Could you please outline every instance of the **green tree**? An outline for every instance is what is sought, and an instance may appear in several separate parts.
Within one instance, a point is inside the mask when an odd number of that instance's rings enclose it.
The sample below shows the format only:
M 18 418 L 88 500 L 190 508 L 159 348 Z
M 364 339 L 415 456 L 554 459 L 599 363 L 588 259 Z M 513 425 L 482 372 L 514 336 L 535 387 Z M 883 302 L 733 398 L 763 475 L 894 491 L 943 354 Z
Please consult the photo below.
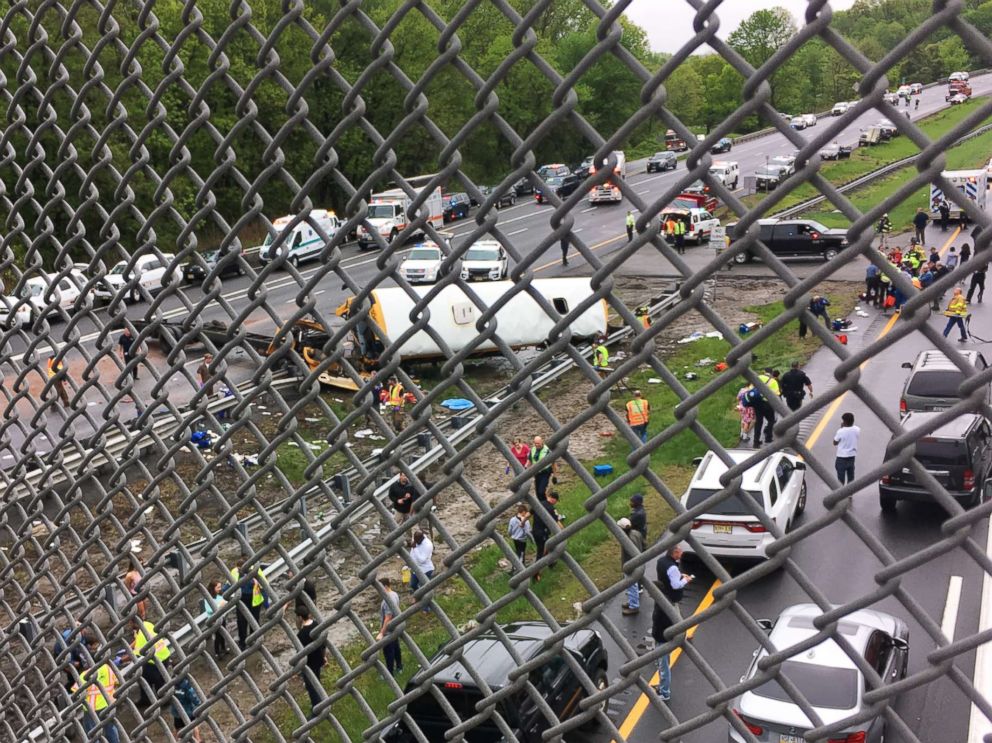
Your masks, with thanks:
M 757 68 L 764 64 L 769 58 L 797 32 L 796 22 L 790 13 L 784 8 L 777 6 L 768 9 L 758 10 L 743 21 L 728 37 L 728 43 L 746 59 L 753 67 Z

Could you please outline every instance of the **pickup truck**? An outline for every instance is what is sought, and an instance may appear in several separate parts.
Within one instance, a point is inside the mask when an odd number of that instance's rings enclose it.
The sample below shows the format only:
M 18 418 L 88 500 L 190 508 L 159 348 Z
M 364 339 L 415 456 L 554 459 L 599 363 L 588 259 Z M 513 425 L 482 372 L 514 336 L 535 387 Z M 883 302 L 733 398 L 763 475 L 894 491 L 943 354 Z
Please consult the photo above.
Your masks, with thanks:
M 813 220 L 793 220 L 763 219 L 758 221 L 759 227 L 759 240 L 777 257 L 821 258 L 828 262 L 848 245 L 846 230 L 840 229 L 831 229 Z M 756 256 L 748 250 L 734 255 L 734 261 L 740 264 L 752 261 Z M 736 223 L 727 226 L 728 247 Z

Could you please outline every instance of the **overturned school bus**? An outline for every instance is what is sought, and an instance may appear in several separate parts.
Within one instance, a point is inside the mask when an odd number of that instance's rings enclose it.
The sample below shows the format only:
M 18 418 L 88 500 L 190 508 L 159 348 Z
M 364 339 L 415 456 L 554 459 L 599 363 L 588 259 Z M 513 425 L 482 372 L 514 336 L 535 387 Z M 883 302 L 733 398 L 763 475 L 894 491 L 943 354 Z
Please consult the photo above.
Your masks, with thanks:
M 472 285 L 472 289 L 486 307 L 499 306 L 495 314 L 496 334 L 503 343 L 514 349 L 536 346 L 555 340 L 552 331 L 557 321 L 547 314 L 528 292 L 520 291 L 506 298 L 515 284 L 509 280 Z M 368 319 L 357 324 L 353 332 L 353 355 L 369 366 L 375 366 L 386 345 L 404 337 L 413 326 L 412 315 L 416 301 L 403 288 L 391 288 L 372 290 Z M 428 304 L 429 327 L 453 354 L 471 347 L 473 356 L 499 352 L 492 340 L 478 341 L 481 332 L 477 324 L 485 313 L 457 285 L 444 287 Z M 608 310 L 605 300 L 594 300 L 589 278 L 560 278 L 533 281 L 533 287 L 559 315 L 563 316 L 580 307 L 585 307 L 568 325 L 573 340 L 591 339 L 606 333 Z M 435 338 L 425 330 L 419 330 L 404 339 L 398 350 L 404 361 L 444 359 L 445 355 Z M 360 310 L 352 296 L 337 308 L 336 315 L 348 319 Z M 434 287 L 424 287 L 415 291 L 422 296 Z

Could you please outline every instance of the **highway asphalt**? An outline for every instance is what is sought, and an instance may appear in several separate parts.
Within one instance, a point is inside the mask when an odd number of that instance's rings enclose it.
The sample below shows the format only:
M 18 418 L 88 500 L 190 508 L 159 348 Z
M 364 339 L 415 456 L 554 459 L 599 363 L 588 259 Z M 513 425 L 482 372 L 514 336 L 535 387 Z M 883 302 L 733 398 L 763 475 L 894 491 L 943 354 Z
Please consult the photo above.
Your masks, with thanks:
M 984 593 L 985 573 L 963 547 L 956 547 L 910 570 L 899 579 L 899 587 L 909 598 L 906 605 L 892 595 L 871 605 L 901 617 L 910 624 L 910 675 L 928 668 L 927 656 L 939 645 L 906 606 L 923 612 L 953 640 L 978 633 L 981 607 L 992 598 Z M 672 701 L 669 710 L 640 692 L 629 692 L 612 704 L 611 715 L 627 740 L 636 743 L 671 739 L 689 743 L 727 741 L 728 723 L 717 719 L 675 739 L 664 736 L 665 729 L 713 711 L 707 700 L 718 689 L 685 653 L 673 667 Z M 792 550 L 791 559 L 827 600 L 839 605 L 876 591 L 882 561 L 844 521 L 838 521 L 800 541 Z M 913 740 L 952 743 L 978 743 L 992 728 L 979 713 L 972 725 L 972 705 L 958 686 L 945 675 L 899 696 L 895 709 L 916 738 L 889 729 L 886 743 L 901 743 Z M 856 519 L 865 532 L 879 539 L 893 562 L 914 555 L 943 539 L 944 511 L 925 504 L 900 504 L 896 517 L 883 517 L 878 504 L 877 486 L 873 482 L 860 489 L 852 499 L 848 518 Z M 852 393 L 805 421 L 800 430 L 816 458 L 831 471 L 834 454 L 832 439 L 842 412 L 853 412 L 862 431 L 857 463 L 861 472 L 881 464 L 890 431 L 856 394 Z M 692 641 L 725 685 L 735 683 L 745 672 L 757 642 L 734 614 L 725 610 L 702 623 Z M 869 360 L 862 370 L 862 386 L 893 415 L 898 415 L 898 400 L 908 371 L 900 366 L 933 344 L 915 332 Z M 811 599 L 793 577 L 781 571 L 748 584 L 737 593 L 736 600 L 752 617 L 775 619 L 784 608 Z M 651 601 L 647 601 L 637 617 L 622 617 L 618 598 L 608 616 L 625 627 L 630 643 L 649 648 Z M 807 369 L 818 397 L 833 387 L 837 358 L 826 348 L 815 355 Z M 692 562 L 690 569 L 698 574 L 681 607 L 684 615 L 708 605 L 707 593 L 718 587 L 702 565 Z M 871 318 L 855 318 L 864 332 L 857 343 L 871 342 L 891 332 L 899 320 L 868 308 Z M 800 526 L 824 514 L 823 499 L 832 489 L 810 469 L 808 507 Z M 986 338 L 992 323 L 992 305 L 973 304 L 972 330 Z M 988 520 L 984 518 L 967 534 L 980 553 L 987 552 Z M 953 664 L 969 681 L 976 676 L 974 651 L 956 656 Z M 612 679 L 627 660 L 611 642 Z M 965 347 L 992 354 L 989 344 L 973 338 Z M 936 313 L 928 323 L 942 330 L 946 318 Z M 992 691 L 980 672 L 980 691 L 992 699 Z M 739 562 L 730 571 L 738 576 L 751 566 Z M 953 245 L 970 240 L 965 236 L 958 236 Z M 592 740 L 609 741 L 608 734 Z

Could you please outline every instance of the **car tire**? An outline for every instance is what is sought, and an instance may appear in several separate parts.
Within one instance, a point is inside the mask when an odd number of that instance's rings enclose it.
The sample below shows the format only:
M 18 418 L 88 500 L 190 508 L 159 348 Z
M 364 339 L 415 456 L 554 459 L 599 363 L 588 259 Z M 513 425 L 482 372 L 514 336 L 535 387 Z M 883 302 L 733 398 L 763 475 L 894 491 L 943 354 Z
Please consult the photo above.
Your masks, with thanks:
M 838 251 L 835 249 L 827 249 L 824 253 L 824 258 L 825 262 L 829 262 L 838 255 Z
M 880 493 L 879 496 L 879 502 L 881 510 L 885 513 L 894 514 L 897 509 L 897 499 L 893 496 Z
M 294 268 L 298 271 L 300 266 L 300 260 L 298 256 L 293 256 L 290 260 L 290 262 Z
M 797 518 L 803 514 L 805 510 L 807 502 L 807 486 L 805 480 L 802 484 L 795 511 L 794 517 Z
M 599 668 L 593 676 L 592 681 L 598 691 L 601 691 L 609 686 L 609 682 L 605 669 Z M 597 716 L 592 718 L 581 726 L 584 729 L 595 728 L 601 723 Z M 605 714 L 607 709 L 608 701 L 604 699 L 595 709 Z
M 396 228 L 393 228 L 390 233 L 389 238 L 390 242 L 391 241 L 395 240 L 396 236 L 397 236 L 398 232 Z
M 742 252 L 744 253 L 739 253 L 734 256 L 733 261 L 738 264 L 742 265 L 750 261 L 750 255 L 746 252 Z

